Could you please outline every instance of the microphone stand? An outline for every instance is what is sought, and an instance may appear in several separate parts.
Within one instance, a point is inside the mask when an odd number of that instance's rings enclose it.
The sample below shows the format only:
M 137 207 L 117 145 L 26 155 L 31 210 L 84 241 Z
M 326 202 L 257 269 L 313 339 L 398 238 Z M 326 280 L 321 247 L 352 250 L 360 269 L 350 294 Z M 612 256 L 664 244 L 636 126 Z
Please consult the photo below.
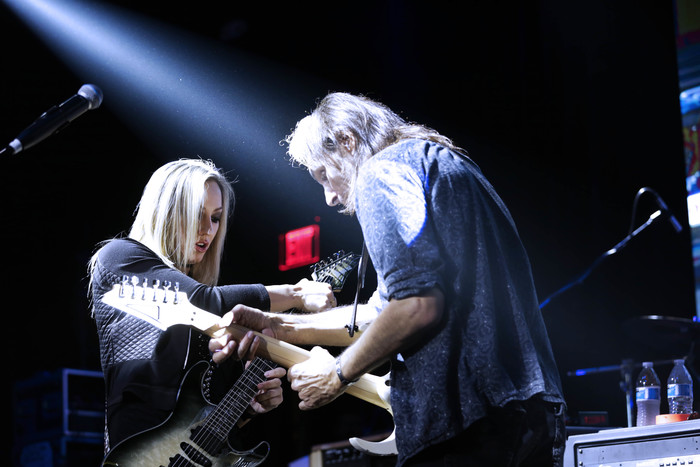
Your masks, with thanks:
M 620 387 L 626 395 L 626 406 L 628 427 L 633 426 L 632 421 L 632 412 L 634 405 L 634 393 L 633 370 L 642 366 L 639 364 L 634 365 L 632 360 L 624 359 L 620 365 L 610 365 L 598 367 L 586 368 L 568 372 L 566 376 L 582 376 L 607 372 L 620 371 L 621 375 Z
M 667 214 L 677 233 L 683 228 L 669 210 L 659 195 L 652 189 L 644 187 L 637 192 L 633 206 L 632 223 L 635 218 L 637 202 L 641 195 L 648 192 L 653 194 L 660 209 L 652 213 L 647 220 L 635 230 L 630 226 L 628 235 L 610 249 L 597 258 L 582 274 L 546 298 L 540 305 L 540 310 L 550 303 L 552 299 L 574 286 L 582 283 L 599 264 L 606 258 L 618 252 L 628 244 L 631 240 L 661 217 L 663 213 Z M 635 382 L 633 378 L 633 371 L 641 366 L 628 359 L 624 359 L 620 365 L 613 365 L 583 369 L 568 372 L 566 376 L 578 376 L 613 371 L 620 371 L 621 375 L 620 387 L 626 395 L 626 407 L 628 428 L 633 426 L 633 412 L 635 401 Z M 659 365 L 667 363 L 673 363 L 673 360 L 654 362 Z
M 623 248 L 635 237 L 659 218 L 662 214 L 662 210 L 658 210 L 650 215 L 646 222 L 630 233 L 622 240 L 613 247 L 604 253 L 595 260 L 588 269 L 587 269 L 579 276 L 546 298 L 539 306 L 540 310 L 550 303 L 552 299 L 574 286 L 582 283 L 599 264 L 606 258 L 613 255 L 618 252 Z

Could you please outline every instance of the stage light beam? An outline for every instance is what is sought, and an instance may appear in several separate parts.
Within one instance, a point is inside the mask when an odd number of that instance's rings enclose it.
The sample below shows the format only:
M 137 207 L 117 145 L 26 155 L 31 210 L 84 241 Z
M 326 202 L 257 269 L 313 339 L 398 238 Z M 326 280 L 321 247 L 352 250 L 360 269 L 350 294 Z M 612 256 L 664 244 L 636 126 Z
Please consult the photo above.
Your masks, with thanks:
M 247 154 L 248 163 L 259 164 L 260 160 L 249 156 L 281 151 L 278 141 L 289 131 L 290 123 L 297 120 L 300 106 L 312 101 L 311 94 L 305 96 L 299 88 L 289 93 L 293 80 L 289 70 L 274 69 L 272 64 L 186 32 L 146 18 L 115 6 L 94 2 L 58 0 L 4 0 L 18 17 L 77 75 L 87 82 L 94 82 L 105 91 L 105 104 L 148 143 L 171 153 L 179 147 L 192 148 L 203 156 L 235 158 L 242 152 Z

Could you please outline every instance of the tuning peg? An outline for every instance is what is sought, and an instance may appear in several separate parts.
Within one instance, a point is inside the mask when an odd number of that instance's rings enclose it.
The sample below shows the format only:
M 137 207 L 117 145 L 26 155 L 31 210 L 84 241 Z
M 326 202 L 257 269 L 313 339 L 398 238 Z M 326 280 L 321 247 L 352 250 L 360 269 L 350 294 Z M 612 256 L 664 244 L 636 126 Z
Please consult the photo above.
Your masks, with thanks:
M 128 277 L 127 275 L 123 275 L 121 281 L 120 280 L 119 297 L 123 298 L 125 294 L 125 287 L 128 282 Z
M 158 289 L 160 285 L 160 281 L 159 279 L 155 279 L 153 285 L 153 302 L 157 301 L 156 300 L 157 290 Z
M 168 291 L 171 286 L 172 285 L 170 281 L 165 281 L 164 284 L 164 292 L 165 290 L 164 296 L 163 303 L 167 303 L 167 295 Z
M 136 286 L 138 285 L 139 281 L 138 277 L 136 276 L 132 276 L 131 280 L 132 288 L 132 294 L 131 298 L 134 299 L 135 299 Z

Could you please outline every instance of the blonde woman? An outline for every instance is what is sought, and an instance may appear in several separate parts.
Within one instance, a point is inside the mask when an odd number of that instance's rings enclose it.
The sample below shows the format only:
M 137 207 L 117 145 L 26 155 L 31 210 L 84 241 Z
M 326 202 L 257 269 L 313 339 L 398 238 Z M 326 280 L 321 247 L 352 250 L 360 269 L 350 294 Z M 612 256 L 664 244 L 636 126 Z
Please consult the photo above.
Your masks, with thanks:
M 211 162 L 198 159 L 183 159 L 168 163 L 155 171 L 144 189 L 133 224 L 127 237 L 110 240 L 101 245 L 90 262 L 90 289 L 100 346 L 101 360 L 106 386 L 106 450 L 110 449 L 131 436 L 158 425 L 170 415 L 175 407 L 179 388 L 187 371 L 194 363 L 210 357 L 207 337 L 186 327 L 176 326 L 163 331 L 146 322 L 108 306 L 100 298 L 125 276 L 144 278 L 152 282 L 179 284 L 179 290 L 185 292 L 193 305 L 220 316 L 239 304 L 272 311 L 280 311 L 295 308 L 306 311 L 319 311 L 334 305 L 335 299 L 329 285 L 304 280 L 294 285 L 217 285 L 226 230 L 234 199 L 233 190 L 225 177 Z M 267 380 L 258 385 L 259 391 L 248 409 L 246 418 L 276 408 L 282 401 L 281 377 L 286 373 L 282 367 L 266 372 Z M 212 365 L 216 391 L 225 392 L 240 371 L 240 365 Z M 251 333 L 239 343 L 233 343 L 217 351 L 244 361 L 254 353 L 257 342 Z

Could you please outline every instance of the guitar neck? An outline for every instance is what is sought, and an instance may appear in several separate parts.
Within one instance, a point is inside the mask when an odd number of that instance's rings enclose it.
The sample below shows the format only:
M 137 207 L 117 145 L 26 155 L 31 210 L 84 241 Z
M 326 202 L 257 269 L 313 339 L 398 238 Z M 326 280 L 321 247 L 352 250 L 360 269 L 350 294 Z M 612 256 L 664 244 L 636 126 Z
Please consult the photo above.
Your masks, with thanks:
M 260 339 L 257 354 L 287 368 L 307 360 L 311 353 L 307 350 L 258 332 L 253 331 Z M 391 411 L 389 404 L 379 396 L 378 390 L 386 384 L 384 378 L 370 374 L 365 374 L 355 383 L 347 388 L 346 393 L 382 408 Z M 236 324 L 231 324 L 227 328 L 237 340 L 241 340 L 250 329 Z M 223 329 L 216 325 L 201 330 L 211 337 L 219 337 Z
M 228 435 L 240 418 L 258 391 L 257 384 L 265 380 L 264 372 L 273 368 L 276 363 L 260 358 L 255 358 L 246 368 L 244 372 L 236 381 L 214 410 L 208 417 L 204 425 L 210 432 L 217 435 L 220 439 L 225 440 Z
M 139 285 L 139 278 L 132 276 L 130 281 L 127 276 L 121 282 L 114 285 L 112 290 L 104 294 L 101 300 L 111 306 L 150 323 L 159 328 L 164 330 L 174 325 L 187 325 L 195 328 L 211 337 L 220 337 L 225 330 L 219 324 L 221 317 L 198 308 L 190 303 L 186 294 L 179 291 L 179 285 L 167 283 L 159 289 L 160 281 L 149 283 L 145 277 Z M 310 357 L 310 352 L 304 349 L 265 335 L 259 332 L 253 331 L 261 340 L 257 351 L 259 355 L 287 368 L 305 361 Z M 347 393 L 391 412 L 390 404 L 379 394 L 385 394 L 387 388 L 385 378 L 369 374 L 365 374 L 355 383 L 347 388 Z M 360 256 L 352 254 L 343 255 L 337 254 L 330 264 L 314 270 L 313 279 L 319 281 L 328 282 L 334 290 L 341 288 L 347 275 L 358 263 Z M 250 330 L 235 323 L 226 328 L 239 340 Z M 170 290 L 171 285 L 175 286 Z
M 287 368 L 305 361 L 310 357 L 310 351 L 255 331 L 251 331 L 260 339 L 257 354 Z M 185 308 L 189 317 L 187 324 L 198 329 L 210 337 L 215 338 L 220 337 L 225 329 L 231 332 L 236 340 L 241 340 L 250 329 L 236 324 L 231 324 L 226 328 L 219 327 L 220 318 L 216 315 L 200 309 L 192 305 L 184 297 L 178 306 Z M 385 378 L 370 374 L 364 374 L 357 382 L 347 388 L 346 393 L 382 408 L 391 411 L 389 403 L 381 398 L 379 394 L 386 385 Z

